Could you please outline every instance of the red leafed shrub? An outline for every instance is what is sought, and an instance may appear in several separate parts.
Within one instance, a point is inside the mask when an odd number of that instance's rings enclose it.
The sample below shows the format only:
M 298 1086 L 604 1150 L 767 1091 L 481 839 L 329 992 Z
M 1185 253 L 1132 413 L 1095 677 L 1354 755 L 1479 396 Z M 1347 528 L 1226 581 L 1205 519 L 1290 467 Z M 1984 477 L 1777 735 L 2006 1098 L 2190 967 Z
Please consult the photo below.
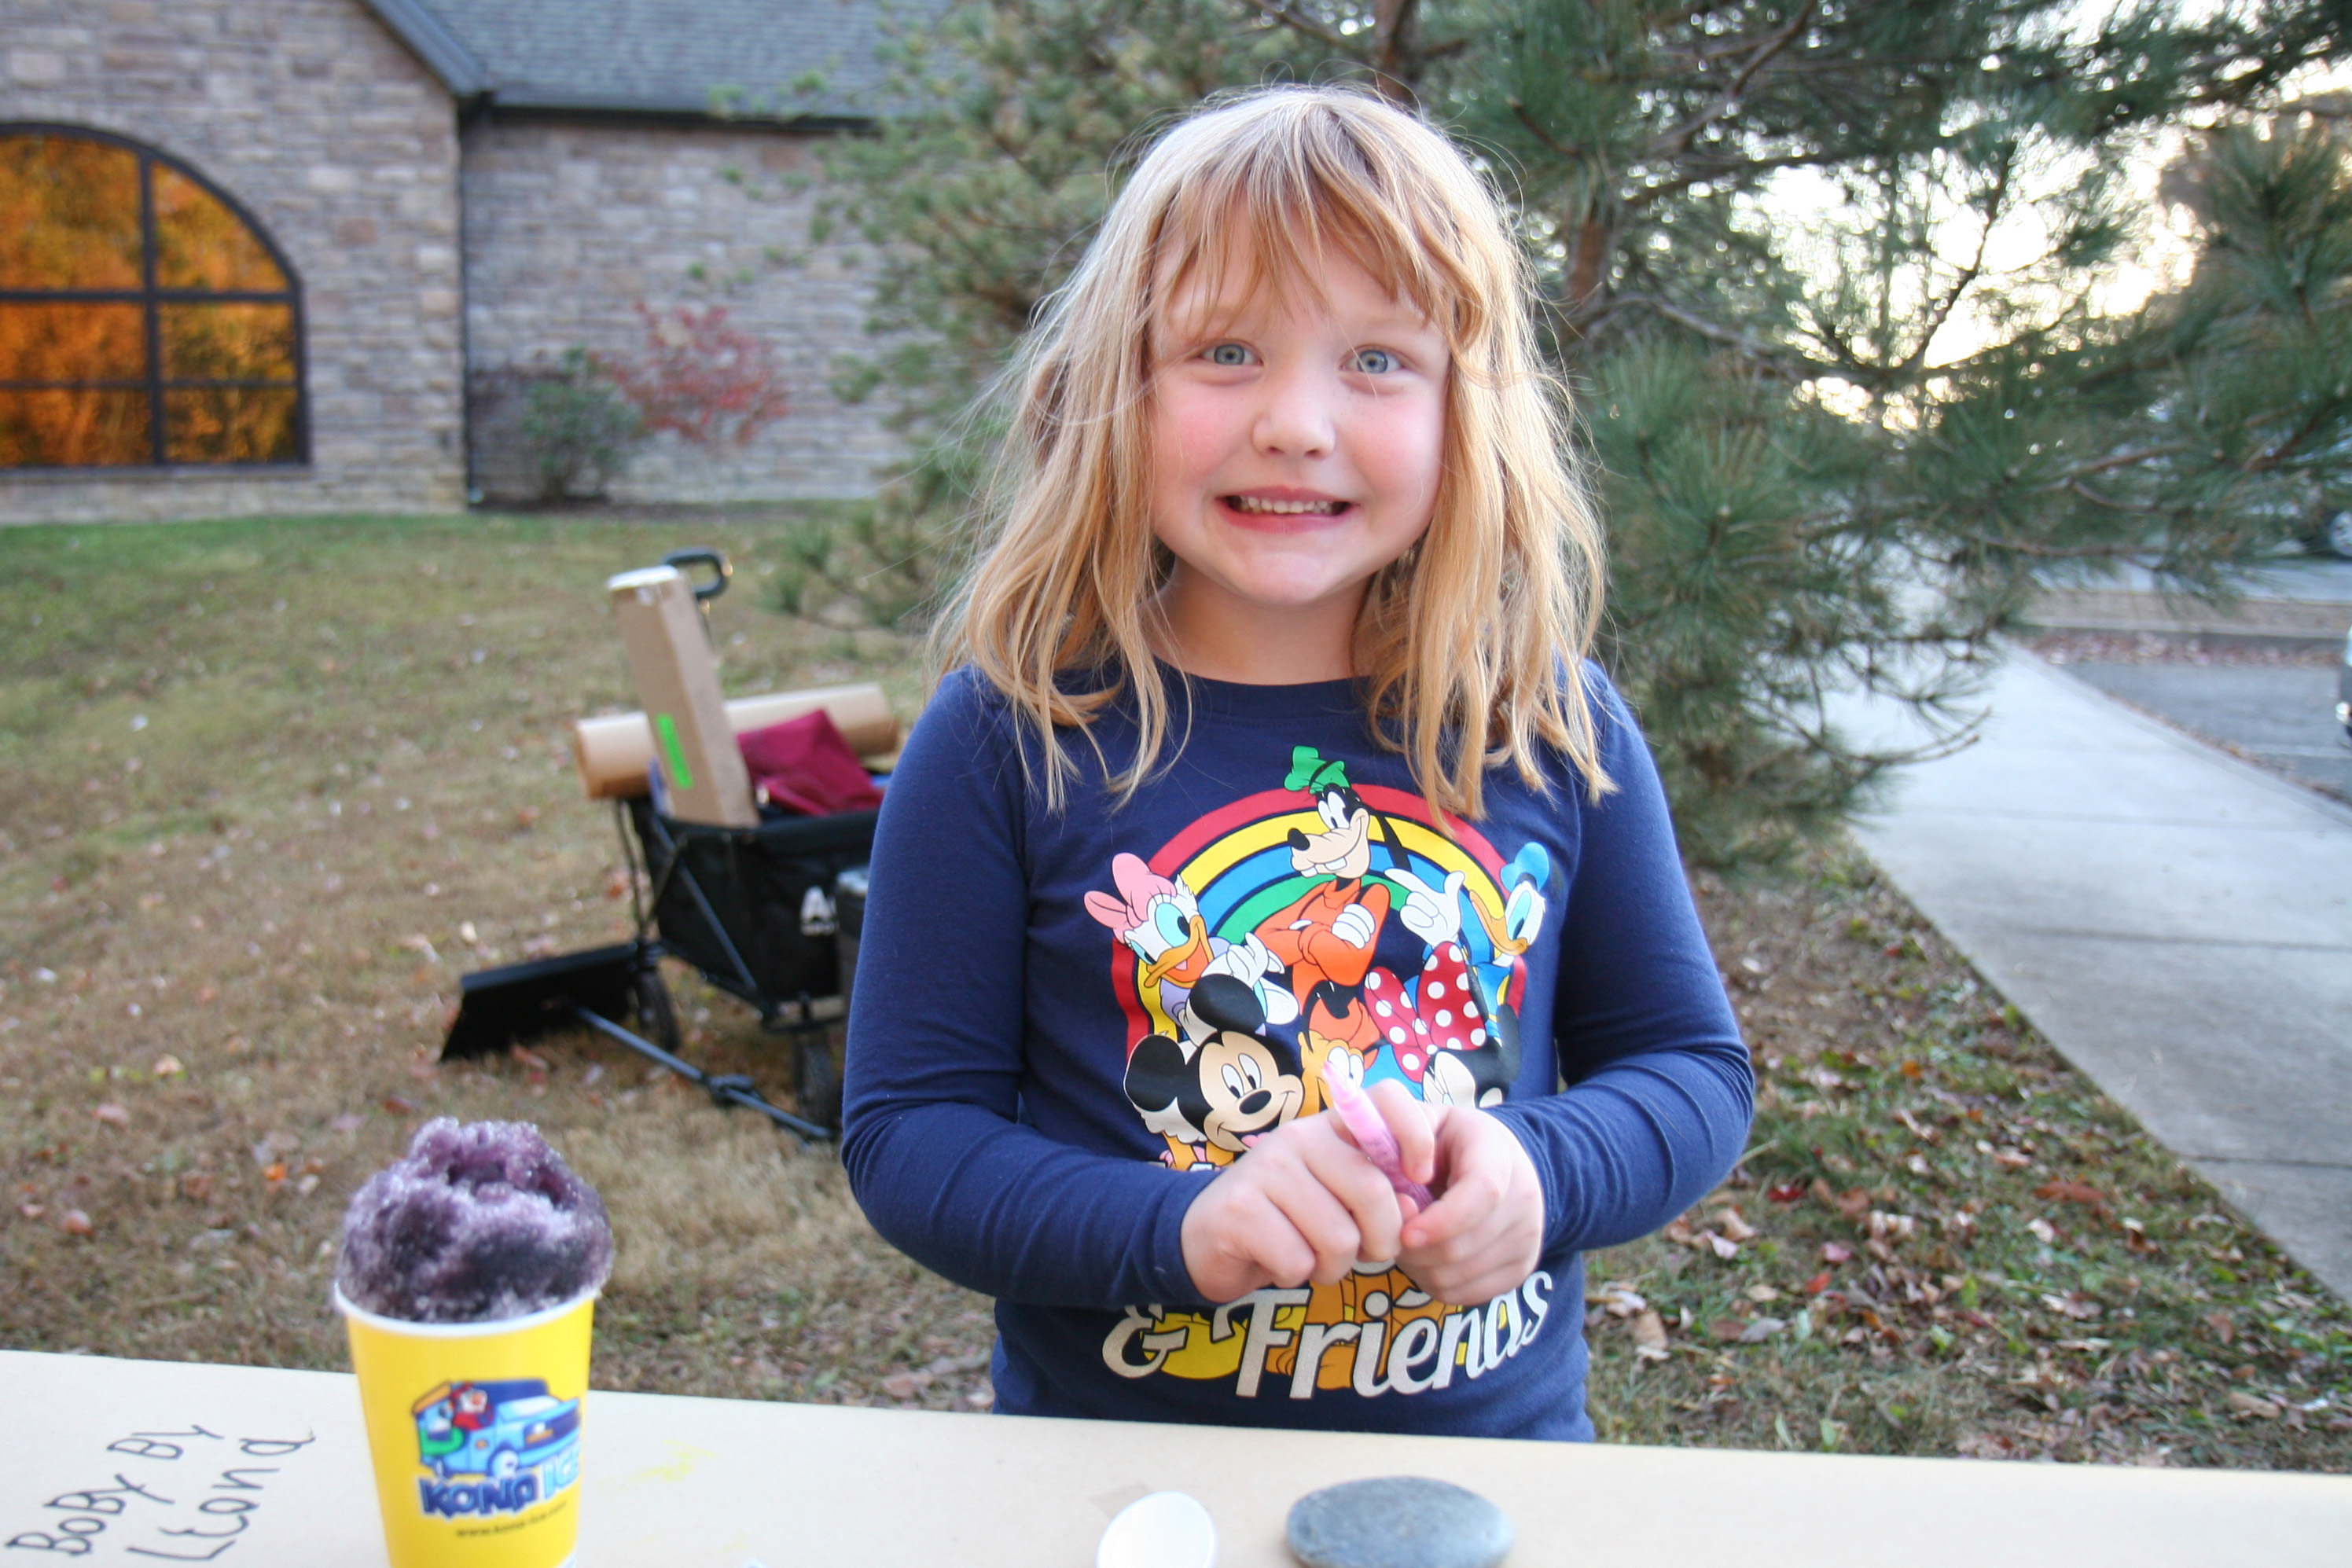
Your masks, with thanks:
M 698 444 L 725 439 L 743 444 L 761 428 L 785 416 L 788 402 L 772 350 L 763 339 L 727 326 L 725 307 L 679 308 L 664 315 L 640 301 L 635 307 L 646 328 L 646 349 L 635 359 L 599 357 L 598 364 L 636 408 L 647 430 L 669 430 Z

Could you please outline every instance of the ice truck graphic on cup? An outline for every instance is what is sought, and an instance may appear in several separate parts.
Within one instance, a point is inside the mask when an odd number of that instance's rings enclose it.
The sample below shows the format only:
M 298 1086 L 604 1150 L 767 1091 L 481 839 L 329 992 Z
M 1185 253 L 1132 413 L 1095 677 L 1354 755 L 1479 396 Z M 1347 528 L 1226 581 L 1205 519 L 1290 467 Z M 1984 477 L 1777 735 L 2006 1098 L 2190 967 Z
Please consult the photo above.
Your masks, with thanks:
M 447 1517 L 511 1513 L 552 1497 L 577 1482 L 580 1400 L 556 1400 L 541 1379 L 442 1383 L 413 1405 L 420 1461 L 434 1476 L 418 1479 L 420 1507 L 425 1514 Z

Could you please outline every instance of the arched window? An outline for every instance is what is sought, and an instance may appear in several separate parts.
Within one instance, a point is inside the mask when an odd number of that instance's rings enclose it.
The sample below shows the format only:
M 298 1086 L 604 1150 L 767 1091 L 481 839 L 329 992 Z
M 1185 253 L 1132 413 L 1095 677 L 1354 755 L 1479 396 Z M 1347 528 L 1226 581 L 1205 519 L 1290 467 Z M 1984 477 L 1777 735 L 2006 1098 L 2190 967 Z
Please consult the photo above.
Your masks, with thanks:
M 103 133 L 63 126 L 0 124 L 0 469 L 205 465 L 286 465 L 307 461 L 307 421 L 301 366 L 302 324 L 299 280 L 268 237 L 228 199 L 193 171 L 153 150 Z

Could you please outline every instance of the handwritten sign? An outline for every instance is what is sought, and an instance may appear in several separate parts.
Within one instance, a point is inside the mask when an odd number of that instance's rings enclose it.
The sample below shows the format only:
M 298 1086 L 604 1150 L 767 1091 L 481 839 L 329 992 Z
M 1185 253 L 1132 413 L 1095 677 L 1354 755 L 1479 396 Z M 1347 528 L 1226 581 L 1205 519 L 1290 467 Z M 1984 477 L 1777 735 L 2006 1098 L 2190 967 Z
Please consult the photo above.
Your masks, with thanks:
M 58 1493 L 38 1506 L 38 1518 L 5 1540 L 6 1552 L 29 1554 L 27 1561 L 106 1557 L 198 1563 L 226 1561 L 268 1507 L 273 1488 L 283 1493 L 297 1481 L 304 1451 L 317 1441 L 314 1431 L 297 1437 L 218 1432 L 193 1423 L 183 1430 L 136 1430 L 108 1442 L 90 1468 L 108 1481 Z

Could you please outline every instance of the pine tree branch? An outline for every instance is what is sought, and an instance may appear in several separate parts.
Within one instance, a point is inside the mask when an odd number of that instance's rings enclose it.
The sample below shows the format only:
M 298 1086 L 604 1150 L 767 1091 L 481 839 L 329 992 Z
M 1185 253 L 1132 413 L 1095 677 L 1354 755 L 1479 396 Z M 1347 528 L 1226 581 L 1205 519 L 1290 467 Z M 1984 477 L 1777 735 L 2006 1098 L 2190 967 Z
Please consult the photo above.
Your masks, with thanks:
M 2242 466 L 2242 471 L 2250 475 L 2268 473 L 2280 465 L 2316 432 L 2335 409 L 2329 402 L 2322 401 L 2294 433 L 2251 457 Z
M 2129 502 L 2105 495 L 2075 479 L 2068 481 L 2063 488 L 2105 509 L 2143 516 L 2158 515 L 2160 508 L 2151 504 Z M 2024 553 L 2047 554 L 2047 550 L 2027 549 Z
M 1813 15 L 1815 0 L 1804 0 L 1789 22 L 1762 43 L 1710 106 L 1670 131 L 1653 145 L 1648 156 L 1670 158 L 1683 154 L 1700 132 L 1730 112 L 1755 75 L 1800 35 Z
M 1612 303 L 1612 308 L 1643 308 L 1697 336 L 1738 350 L 1759 361 L 1781 370 L 1784 374 L 1793 370 L 1803 372 L 1792 379 L 1809 380 L 1819 376 L 1842 374 L 1841 368 L 1816 361 L 1799 352 L 1766 343 L 1745 333 L 1713 323 L 1656 296 L 1642 294 L 1619 295 Z
M 1850 154 L 1841 151 L 1832 151 L 1792 154 L 1741 161 L 1717 160 L 1710 166 L 1693 170 L 1669 181 L 1646 187 L 1623 198 L 1627 210 L 1641 211 L 1664 197 L 1680 193 L 1703 181 L 1714 184 L 1746 183 L 1764 174 L 1782 169 L 1829 166 L 1853 161 Z
M 1993 190 L 1984 208 L 1984 218 L 1974 256 L 1931 310 L 1913 351 L 1892 373 L 1904 378 L 1916 373 L 1933 341 L 1969 287 L 1981 273 L 1991 234 L 1999 222 L 2008 192 L 2013 166 L 2011 158 L 2003 156 Z
M 1266 17 L 1349 56 L 1360 63 L 1369 63 L 1360 45 L 1353 38 L 1327 25 L 1300 15 L 1276 0 L 1246 0 L 1247 4 Z
M 1529 114 L 1523 100 L 1514 96 L 1506 99 L 1506 103 L 1521 125 L 1549 151 L 1565 162 L 1581 162 L 1588 150 L 1579 145 L 1561 143 Z

